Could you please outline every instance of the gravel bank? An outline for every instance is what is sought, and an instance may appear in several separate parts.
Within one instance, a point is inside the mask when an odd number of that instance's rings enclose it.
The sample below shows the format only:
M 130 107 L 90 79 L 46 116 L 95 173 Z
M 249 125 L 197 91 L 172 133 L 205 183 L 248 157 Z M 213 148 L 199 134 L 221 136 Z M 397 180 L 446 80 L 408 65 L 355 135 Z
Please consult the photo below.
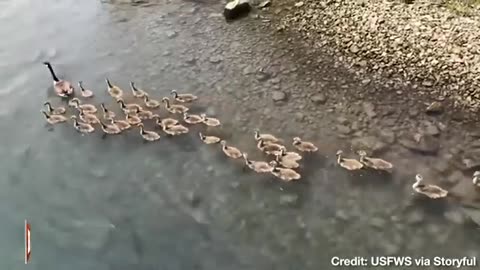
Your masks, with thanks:
M 283 0 L 275 4 L 274 13 L 281 14 L 279 30 L 291 30 L 298 31 L 313 43 L 315 47 L 341 54 L 341 59 L 350 67 L 355 67 L 358 73 L 372 72 L 377 76 L 400 80 L 412 85 L 431 89 L 430 93 L 440 100 L 450 97 L 456 107 L 462 107 L 471 111 L 479 111 L 480 104 L 480 8 L 473 6 L 467 16 L 461 16 L 448 5 L 437 1 L 414 1 L 414 4 L 406 4 L 401 1 L 329 0 L 309 0 L 301 1 Z

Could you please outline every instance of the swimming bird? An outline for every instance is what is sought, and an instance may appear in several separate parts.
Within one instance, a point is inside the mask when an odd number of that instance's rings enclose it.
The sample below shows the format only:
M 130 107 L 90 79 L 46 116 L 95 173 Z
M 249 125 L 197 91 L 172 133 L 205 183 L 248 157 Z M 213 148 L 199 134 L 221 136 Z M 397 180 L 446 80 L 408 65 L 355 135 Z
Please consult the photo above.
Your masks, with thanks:
M 149 108 L 154 109 L 159 107 L 160 106 L 160 102 L 156 100 L 150 99 L 148 95 L 144 95 L 144 102 L 147 108 Z
M 206 144 L 214 144 L 219 142 L 222 140 L 218 137 L 214 136 L 210 136 L 204 135 L 200 132 L 199 131 L 199 136 L 203 143 L 204 142 Z
M 118 126 L 114 124 L 108 125 L 104 124 L 101 120 L 100 123 L 102 130 L 105 134 L 108 134 L 113 135 L 121 133 L 122 129 Z
M 140 128 L 140 134 L 144 140 L 149 141 L 155 141 L 160 139 L 160 135 L 157 133 L 153 131 L 146 131 L 145 132 L 143 123 L 139 123 L 138 125 Z
M 473 175 L 473 179 L 472 181 L 475 186 L 480 187 L 480 171 L 475 171 Z
M 137 98 L 143 98 L 146 94 L 146 92 L 142 90 L 135 87 L 134 82 L 130 82 L 130 86 L 132 91 L 133 96 Z
M 79 116 L 80 120 L 81 120 L 86 123 L 91 124 L 98 124 L 100 121 L 96 115 L 94 114 L 86 113 L 82 110 L 80 110 Z
M 155 114 L 154 115 L 151 111 L 145 110 L 141 110 L 137 108 L 135 112 L 135 113 L 139 118 L 143 120 L 148 119 L 152 119 Z
M 163 99 L 162 97 L 162 102 L 166 103 L 165 104 L 165 107 L 169 112 L 174 114 L 177 113 L 182 114 L 188 111 L 189 109 L 188 107 L 181 105 L 176 104 L 174 105 L 170 104 L 170 102 L 169 98 L 165 97 Z
M 256 141 L 262 140 L 266 142 L 270 142 L 274 143 L 281 142 L 281 140 L 274 136 L 275 135 L 264 133 L 265 134 L 261 134 L 259 129 L 258 128 L 254 130 L 254 137 Z
M 142 121 L 139 117 L 130 113 L 126 113 L 126 120 L 129 124 L 133 125 L 137 125 L 141 123 Z
M 108 78 L 105 79 L 107 86 L 107 90 L 110 95 L 111 96 L 115 99 L 117 100 L 121 98 L 122 98 L 123 94 L 123 90 L 119 87 L 115 85 L 114 85 L 110 82 Z
M 79 80 L 78 85 L 81 91 L 81 95 L 86 98 L 93 97 L 94 95 L 92 91 L 84 88 L 83 86 L 83 82 Z
M 85 123 L 78 122 L 78 121 L 75 115 L 72 115 L 71 118 L 73 121 L 74 128 L 81 133 L 85 134 L 87 133 L 91 133 L 95 130 L 93 126 L 89 124 Z
M 65 80 L 60 80 L 56 75 L 51 64 L 49 62 L 45 62 L 42 64 L 46 65 L 50 72 L 51 76 L 53 80 L 53 84 L 54 90 L 56 94 L 57 95 L 61 97 L 68 97 L 74 94 L 74 88 L 70 82 Z
M 392 169 L 393 168 L 393 164 L 382 159 L 376 158 L 367 157 L 367 153 L 365 151 L 361 150 L 358 153 L 360 157 L 359 161 L 365 165 L 366 166 L 372 168 L 376 170 L 381 170 L 388 171 Z
M 301 177 L 301 175 L 295 171 L 291 169 L 278 167 L 278 163 L 276 161 L 272 161 L 268 164 L 270 164 L 272 168 L 271 171 L 272 174 L 277 177 L 284 181 L 286 181 L 299 180 Z
M 343 158 L 342 156 L 343 152 L 342 150 L 338 150 L 336 154 L 337 159 L 337 163 L 342 167 L 348 170 L 357 170 L 362 169 L 364 165 L 361 162 L 354 159 Z
M 252 161 L 248 159 L 248 157 L 247 153 L 242 153 L 242 155 L 245 161 L 245 163 L 248 167 L 256 172 L 261 173 L 268 173 L 272 171 L 272 167 L 268 162 L 260 161 Z
M 186 103 L 191 102 L 197 99 L 198 99 L 198 97 L 192 94 L 177 94 L 179 93 L 175 90 L 171 90 L 172 95 L 173 93 L 173 98 L 177 101 L 182 103 Z
M 160 126 L 161 127 L 166 126 L 170 126 L 179 124 L 179 121 L 175 119 L 171 118 L 163 118 L 162 120 L 158 114 L 156 114 L 152 116 L 152 119 L 156 119 L 156 124 Z
M 282 157 L 281 154 L 275 156 L 275 159 L 277 162 L 278 163 L 283 166 L 283 167 L 292 169 L 297 168 L 300 166 L 298 162 L 297 164 L 297 161 L 293 159 L 289 159 L 288 157 Z
M 143 108 L 139 105 L 134 103 L 126 104 L 123 99 L 119 98 L 117 101 L 117 102 L 120 106 L 120 107 L 124 112 L 125 113 L 134 113 L 138 110 L 143 110 Z
M 55 107 L 57 108 L 52 107 L 51 103 L 48 101 L 43 104 L 48 107 L 47 108 L 47 109 L 50 114 L 64 114 L 66 111 L 65 107 Z
M 103 112 L 103 118 L 107 120 L 115 118 L 116 114 L 112 111 L 108 110 L 105 106 L 104 103 L 101 103 L 100 105 Z
M 201 116 L 193 114 L 189 114 L 186 112 L 183 114 L 183 118 L 186 123 L 191 124 L 196 124 L 201 123 L 203 122 L 203 118 Z
M 260 139 L 257 144 L 257 148 L 263 152 L 269 155 L 279 155 L 283 152 L 281 152 L 284 147 L 283 145 L 272 143 L 267 143 L 261 139 Z
M 180 124 L 175 124 L 177 125 L 163 126 L 162 127 L 163 131 L 167 134 L 172 136 L 184 134 L 189 132 L 189 129 L 186 127 Z
M 281 155 L 282 159 L 285 158 L 290 159 L 296 161 L 298 161 L 302 159 L 302 157 L 301 155 L 297 153 L 292 151 L 288 152 L 287 151 L 285 147 L 284 146 L 281 150 Z
M 423 176 L 419 174 L 418 173 L 415 177 L 416 181 L 412 186 L 413 190 L 418 193 L 425 195 L 430 198 L 433 199 L 437 199 L 445 197 L 448 195 L 448 191 L 445 190 L 438 186 L 429 184 L 423 184 Z
M 70 100 L 69 105 L 70 106 L 74 107 L 80 111 L 80 110 L 85 112 L 86 113 L 90 113 L 92 114 L 97 112 L 97 108 L 94 105 L 90 104 L 81 104 L 79 99 L 78 98 L 74 98 Z
M 221 125 L 220 121 L 216 118 L 211 117 L 207 117 L 204 113 L 200 115 L 202 117 L 202 121 L 205 125 L 215 127 Z
M 118 126 L 122 131 L 125 130 L 129 129 L 131 128 L 131 124 L 129 123 L 125 120 L 117 120 L 112 118 L 108 119 L 110 120 L 112 125 L 113 125 L 113 124 Z
M 67 119 L 65 116 L 56 114 L 48 114 L 46 111 L 42 110 L 41 111 L 44 115 L 46 119 L 46 121 L 50 124 L 56 124 L 61 123 L 66 121 Z
M 225 139 L 219 142 L 221 143 L 223 152 L 229 157 L 233 159 L 237 159 L 241 157 L 242 157 L 242 153 L 238 148 L 231 146 L 227 146 Z
M 310 142 L 302 141 L 299 137 L 295 137 L 294 136 L 292 145 L 300 151 L 305 152 L 315 152 L 319 149 L 312 143 Z

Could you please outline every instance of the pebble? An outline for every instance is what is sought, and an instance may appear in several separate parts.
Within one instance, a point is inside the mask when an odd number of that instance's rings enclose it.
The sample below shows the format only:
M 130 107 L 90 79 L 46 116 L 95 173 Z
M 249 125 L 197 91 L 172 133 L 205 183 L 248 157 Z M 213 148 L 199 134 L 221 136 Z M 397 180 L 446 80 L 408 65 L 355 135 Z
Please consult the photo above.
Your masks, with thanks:
M 426 109 L 426 113 L 433 113 L 431 114 L 438 113 L 442 113 L 444 110 L 443 104 L 441 102 L 435 101 L 436 102 L 432 102 Z
M 287 99 L 287 95 L 282 91 L 273 91 L 272 93 L 272 97 L 273 101 L 277 102 L 281 101 L 285 101 Z
M 176 31 L 172 30 L 168 30 L 167 29 L 166 34 L 168 38 L 173 38 L 177 36 L 178 34 Z
M 223 57 L 220 55 L 214 55 L 216 56 L 211 56 L 209 59 L 210 62 L 216 64 L 217 64 L 223 61 Z
M 298 195 L 294 194 L 285 194 L 280 196 L 279 201 L 281 205 L 294 205 L 298 200 Z
M 326 100 L 327 102 L 327 97 L 323 94 L 321 93 L 313 95 L 311 98 L 310 98 L 313 103 L 319 105 L 325 104 Z
M 351 133 L 351 131 L 350 127 L 343 125 L 340 124 L 336 126 L 337 131 L 342 134 L 345 135 L 347 135 Z
M 376 114 L 374 105 L 370 102 L 363 102 L 362 106 L 365 113 L 366 113 L 369 118 L 373 118 L 378 114 Z
M 305 4 L 303 3 L 305 2 L 301 1 L 294 4 L 296 5 L 293 6 L 297 7 L 301 7 Z
M 371 226 L 379 229 L 383 229 L 385 227 L 386 223 L 386 221 L 382 218 L 378 217 L 374 217 L 369 220 L 370 227 Z
M 342 221 L 348 221 L 349 219 L 349 218 L 345 211 L 343 210 L 337 210 L 335 215 L 337 219 L 341 220 Z

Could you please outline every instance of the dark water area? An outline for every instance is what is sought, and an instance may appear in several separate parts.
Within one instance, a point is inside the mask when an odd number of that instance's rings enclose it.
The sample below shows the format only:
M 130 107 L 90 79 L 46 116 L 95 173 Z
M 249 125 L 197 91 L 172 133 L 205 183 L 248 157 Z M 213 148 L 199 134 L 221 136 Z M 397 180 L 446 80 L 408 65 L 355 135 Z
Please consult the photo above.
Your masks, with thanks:
M 215 3 L 161 1 L 154 5 L 131 5 L 104 3 L 97 1 L 63 1 L 1 0 L 0 5 L 0 35 L 5 38 L 0 44 L 0 76 L 3 86 L 0 90 L 1 170 L 0 187 L 0 269 L 19 269 L 23 263 L 23 222 L 28 219 L 32 227 L 32 259 L 28 269 L 274 269 L 331 269 L 331 257 L 392 255 L 461 257 L 478 255 L 479 233 L 476 227 L 454 224 L 444 217 L 453 205 L 413 199 L 410 176 L 381 174 L 367 171 L 358 173 L 346 172 L 335 165 L 334 153 L 341 145 L 328 138 L 319 141 L 322 132 L 300 125 L 287 125 L 279 112 L 289 110 L 275 106 L 252 110 L 247 105 L 254 99 L 266 99 L 262 88 L 254 88 L 250 100 L 238 94 L 253 81 L 233 66 L 245 64 L 229 61 L 215 53 L 222 49 L 241 53 L 252 48 L 259 49 L 261 36 L 254 31 L 249 35 L 231 28 L 223 33 L 224 22 L 218 15 L 219 6 Z M 67 105 L 53 94 L 50 76 L 41 61 L 51 61 L 61 77 L 76 82 L 80 80 L 95 92 L 94 105 L 104 101 L 109 108 L 117 108 L 107 93 L 104 81 L 106 77 L 126 89 L 130 80 L 159 100 L 173 89 L 196 93 L 201 99 L 190 110 L 195 113 L 206 112 L 221 119 L 223 123 L 220 129 L 193 127 L 190 134 L 176 138 L 163 137 L 157 142 L 144 144 L 136 129 L 115 137 L 102 138 L 100 132 L 82 136 L 73 129 L 71 123 L 49 127 L 39 112 L 44 101 L 49 100 L 55 105 Z M 267 132 L 282 131 L 286 140 L 299 134 L 319 145 L 320 153 L 306 157 L 302 165 L 302 180 L 295 183 L 282 183 L 271 177 L 255 174 L 243 168 L 242 160 L 227 160 L 217 145 L 203 145 L 196 135 L 198 131 L 219 135 L 257 160 L 265 158 L 256 150 L 251 129 L 258 127 Z M 242 28 L 256 28 L 247 22 Z

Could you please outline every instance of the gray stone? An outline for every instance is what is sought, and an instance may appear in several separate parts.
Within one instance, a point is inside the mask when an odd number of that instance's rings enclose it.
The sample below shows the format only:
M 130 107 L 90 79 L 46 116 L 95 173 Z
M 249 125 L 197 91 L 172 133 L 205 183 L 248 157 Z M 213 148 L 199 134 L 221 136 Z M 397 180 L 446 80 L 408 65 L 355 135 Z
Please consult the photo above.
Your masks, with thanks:
M 271 78 L 271 74 L 270 74 L 266 72 L 261 70 L 262 71 L 258 71 L 255 76 L 257 80 L 261 82 L 266 81 Z
M 349 219 L 349 217 L 345 211 L 341 210 L 337 210 L 335 215 L 337 219 L 344 221 L 348 221 Z
M 351 129 L 347 126 L 339 124 L 339 125 L 336 126 L 337 131 L 342 134 L 347 135 L 351 133 Z
M 420 223 L 424 221 L 424 213 L 419 210 L 413 210 L 413 211 L 407 214 L 406 218 L 406 222 L 410 225 L 415 225 Z
M 301 112 L 296 112 L 295 115 L 296 120 L 299 121 L 303 121 L 305 119 L 305 115 Z
M 383 229 L 385 227 L 386 223 L 386 221 L 382 218 L 378 217 L 374 217 L 369 220 L 370 227 L 371 226 L 379 229 Z
M 172 30 L 168 30 L 167 29 L 166 34 L 168 38 L 173 38 L 177 36 L 178 34 L 176 31 Z
M 223 61 L 223 57 L 220 55 L 214 55 L 216 56 L 211 56 L 209 59 L 210 62 L 216 64 L 217 64 Z
M 225 7 L 223 15 L 227 21 L 234 20 L 238 18 L 242 17 L 246 15 L 251 11 L 251 7 L 248 1 L 249 0 L 237 0 L 239 1 L 233 0 L 235 1 L 228 2 Z
M 442 103 L 437 101 L 433 102 L 426 108 L 426 113 L 434 114 L 438 114 L 443 112 L 444 111 L 444 107 Z
M 265 8 L 271 6 L 271 2 L 270 0 L 266 0 L 261 2 L 256 6 L 260 9 Z
M 429 135 L 436 136 L 440 134 L 440 131 L 436 125 L 429 121 L 425 121 L 424 124 L 423 133 Z
M 349 122 L 348 119 L 342 116 L 341 116 L 337 118 L 337 122 L 343 125 L 347 124 Z
M 272 97 L 273 101 L 277 102 L 281 101 L 285 101 L 287 99 L 287 95 L 284 92 L 280 91 L 273 91 L 272 93 Z
M 281 195 L 279 201 L 281 205 L 294 205 L 298 200 L 298 195 L 294 194 L 284 194 L 286 195 Z
M 379 135 L 384 142 L 391 144 L 395 142 L 396 137 L 394 132 L 390 130 L 381 130 L 379 134 Z
M 364 150 L 371 153 L 375 153 L 380 152 L 386 149 L 387 145 L 383 142 L 374 136 L 366 136 L 368 137 L 357 138 L 353 139 L 351 143 L 354 150 Z
M 327 101 L 327 97 L 323 94 L 321 93 L 313 95 L 311 98 L 310 98 L 312 102 L 319 105 L 323 104 Z
M 362 106 L 364 111 L 367 115 L 369 118 L 373 118 L 378 114 L 374 111 L 375 109 L 375 108 L 373 104 L 369 102 L 363 102 Z
M 407 139 L 400 139 L 399 142 L 401 145 L 410 150 L 426 154 L 434 155 L 438 153 L 440 146 L 439 140 L 432 136 L 428 135 L 423 135 L 419 137 L 418 142 L 417 140 Z

